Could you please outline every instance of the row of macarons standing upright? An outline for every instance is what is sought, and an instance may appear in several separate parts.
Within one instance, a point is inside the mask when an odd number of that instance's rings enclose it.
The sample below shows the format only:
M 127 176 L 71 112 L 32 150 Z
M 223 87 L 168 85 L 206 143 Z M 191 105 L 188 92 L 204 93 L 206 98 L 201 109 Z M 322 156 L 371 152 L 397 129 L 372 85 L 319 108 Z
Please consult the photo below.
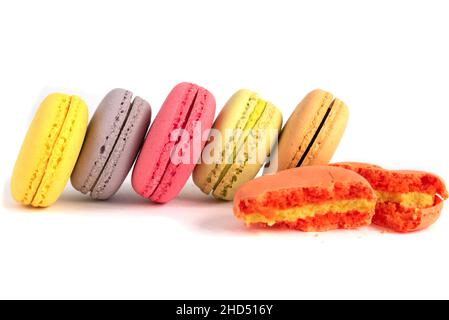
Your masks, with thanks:
M 26 135 L 16 162 L 11 181 L 12 195 L 18 202 L 35 207 L 48 207 L 58 199 L 69 179 L 74 188 L 94 199 L 108 199 L 115 194 L 134 165 L 131 179 L 133 188 L 138 194 L 155 202 L 162 203 L 168 202 L 178 194 L 193 172 L 193 182 L 206 194 L 211 194 L 218 199 L 232 200 L 236 191 L 241 185 L 254 178 L 269 158 L 271 161 L 267 171 L 275 172 L 300 166 L 328 163 L 337 147 L 345 129 L 349 111 L 343 102 L 328 92 L 318 89 L 307 94 L 290 116 L 282 130 L 282 113 L 274 104 L 263 99 L 256 93 L 245 89 L 237 91 L 226 103 L 214 121 L 216 104 L 213 94 L 204 88 L 192 83 L 180 83 L 171 90 L 151 125 L 151 106 L 145 99 L 133 95 L 130 90 L 116 89 L 109 92 L 100 103 L 88 124 L 88 107 L 79 96 L 56 93 L 48 95 L 40 105 Z

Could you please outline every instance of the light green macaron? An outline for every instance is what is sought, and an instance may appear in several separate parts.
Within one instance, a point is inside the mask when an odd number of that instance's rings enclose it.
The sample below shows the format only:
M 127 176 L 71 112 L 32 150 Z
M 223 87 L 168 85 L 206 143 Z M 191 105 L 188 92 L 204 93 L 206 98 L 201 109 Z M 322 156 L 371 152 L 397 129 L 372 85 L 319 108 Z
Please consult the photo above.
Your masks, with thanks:
M 244 89 L 236 92 L 225 105 L 215 121 L 208 142 L 202 152 L 201 162 L 197 164 L 193 173 L 193 182 L 206 194 L 211 194 L 216 198 L 226 200 L 232 200 L 235 192 L 241 185 L 255 177 L 262 166 L 266 161 L 272 147 L 277 140 L 278 133 L 282 125 L 282 114 L 273 104 L 262 99 L 255 93 L 249 90 Z

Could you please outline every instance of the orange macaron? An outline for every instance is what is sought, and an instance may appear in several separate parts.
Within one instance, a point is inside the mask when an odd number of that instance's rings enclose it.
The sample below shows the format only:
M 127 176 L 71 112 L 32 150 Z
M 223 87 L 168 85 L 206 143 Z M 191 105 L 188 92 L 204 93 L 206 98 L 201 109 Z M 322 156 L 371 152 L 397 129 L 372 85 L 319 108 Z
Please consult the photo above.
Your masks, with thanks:
M 349 113 L 348 108 L 344 102 L 330 93 L 320 89 L 316 89 L 307 94 L 294 110 L 288 119 L 280 135 L 278 145 L 274 148 L 269 167 L 265 169 L 266 173 L 273 173 L 287 169 L 304 166 L 328 164 L 336 150 L 343 135 L 348 121 Z
M 303 231 L 323 231 L 337 229 L 351 229 L 371 224 L 372 218 L 375 212 L 376 198 L 374 191 L 366 179 L 351 170 L 329 166 L 308 166 L 285 170 L 272 175 L 266 175 L 250 181 L 238 189 L 234 199 L 234 213 L 236 217 L 243 220 L 246 225 L 281 226 Z
M 332 164 L 334 166 L 354 171 L 365 178 L 371 185 L 375 191 L 377 197 L 376 212 L 372 223 L 399 232 L 410 232 L 423 229 L 431 225 L 439 218 L 443 205 L 443 201 L 449 197 L 443 180 L 439 177 L 431 173 L 419 171 L 399 170 L 387 170 L 375 165 L 363 163 L 351 162 L 345 162 Z

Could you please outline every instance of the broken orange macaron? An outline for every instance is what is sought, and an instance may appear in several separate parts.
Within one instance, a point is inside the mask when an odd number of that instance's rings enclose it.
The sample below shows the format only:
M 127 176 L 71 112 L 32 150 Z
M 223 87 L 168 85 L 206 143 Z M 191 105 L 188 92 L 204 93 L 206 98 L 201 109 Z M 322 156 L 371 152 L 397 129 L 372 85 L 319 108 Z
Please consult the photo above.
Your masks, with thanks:
M 371 185 L 375 192 L 377 197 L 376 212 L 373 218 L 373 223 L 380 226 L 399 232 L 410 232 L 423 229 L 431 225 L 439 218 L 443 204 L 443 200 L 448 199 L 448 193 L 442 179 L 435 175 L 430 173 L 418 171 L 409 171 L 401 170 L 397 171 L 384 169 L 378 166 L 364 163 L 348 162 L 331 164 L 334 166 L 354 171 L 365 178 Z
M 248 225 L 279 226 L 305 231 L 324 231 L 336 229 L 352 229 L 370 224 L 375 212 L 376 198 L 374 191 L 366 179 L 354 172 L 343 168 L 328 166 L 308 166 L 285 170 L 273 175 L 266 175 L 250 181 L 238 189 L 234 199 L 234 214 Z

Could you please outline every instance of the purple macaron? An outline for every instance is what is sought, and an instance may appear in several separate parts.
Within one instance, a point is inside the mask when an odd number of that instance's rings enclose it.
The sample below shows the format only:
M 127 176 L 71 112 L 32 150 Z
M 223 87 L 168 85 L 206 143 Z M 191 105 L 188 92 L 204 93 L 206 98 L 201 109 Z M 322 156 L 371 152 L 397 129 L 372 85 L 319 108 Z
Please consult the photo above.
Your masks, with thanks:
M 114 89 L 107 94 L 101 102 L 89 124 L 85 140 L 75 168 L 71 176 L 71 182 L 74 188 L 85 194 L 89 194 L 93 199 L 107 199 L 114 195 L 120 187 L 130 170 L 140 149 L 151 120 L 151 108 L 148 102 L 139 97 L 132 98 L 132 92 L 124 89 Z

